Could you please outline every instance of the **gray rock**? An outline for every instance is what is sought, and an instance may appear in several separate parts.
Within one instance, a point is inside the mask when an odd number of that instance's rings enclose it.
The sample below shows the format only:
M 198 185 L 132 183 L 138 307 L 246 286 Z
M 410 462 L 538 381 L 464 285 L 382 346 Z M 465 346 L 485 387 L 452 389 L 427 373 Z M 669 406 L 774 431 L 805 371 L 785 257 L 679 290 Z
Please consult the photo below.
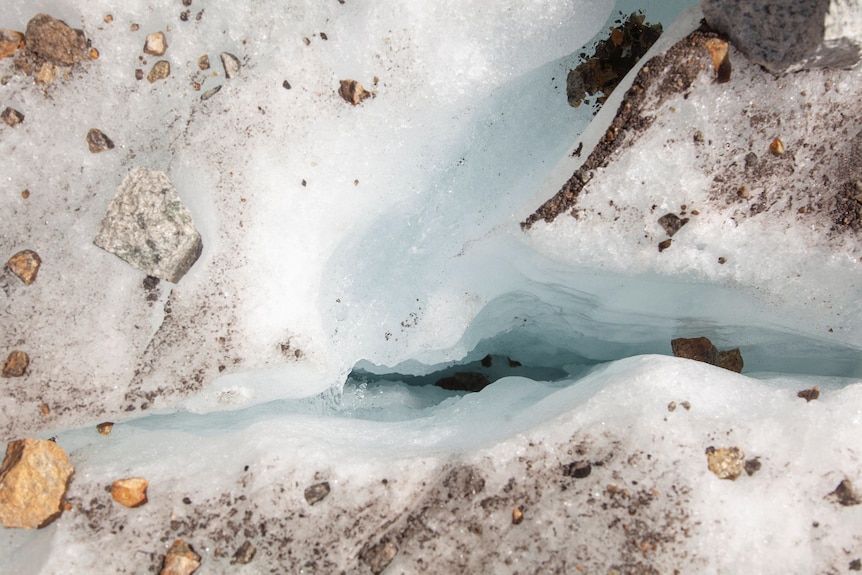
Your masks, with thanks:
M 180 280 L 200 256 L 202 249 L 201 237 L 193 224 L 190 212 L 179 199 L 175 189 L 165 173 L 136 167 L 129 173 L 120 186 L 106 213 L 94 242 L 99 247 L 116 255 L 148 275 L 153 276 L 175 283 Z
M 727 34 L 733 44 L 751 60 L 776 73 L 781 73 L 820 67 L 851 68 L 862 59 L 862 0 L 700 0 L 706 21 L 717 31 Z

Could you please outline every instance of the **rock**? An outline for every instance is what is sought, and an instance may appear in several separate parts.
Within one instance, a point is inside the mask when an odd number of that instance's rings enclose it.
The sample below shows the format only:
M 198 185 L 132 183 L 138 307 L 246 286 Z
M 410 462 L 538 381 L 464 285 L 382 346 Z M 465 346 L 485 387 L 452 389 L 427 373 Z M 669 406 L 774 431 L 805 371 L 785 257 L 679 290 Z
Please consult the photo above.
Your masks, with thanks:
M 781 73 L 820 67 L 849 68 L 857 64 L 862 56 L 862 2 L 858 0 L 821 0 L 814 2 L 807 0 L 700 0 L 705 19 L 712 28 L 727 35 L 735 47 L 753 61 L 776 73 Z
M 590 461 L 580 460 L 569 463 L 563 466 L 563 475 L 566 476 L 576 478 L 587 478 L 591 473 L 591 466 Z
M 6 360 L 2 365 L 2 370 L 0 370 L 0 374 L 3 378 L 20 377 L 24 375 L 26 369 L 29 364 L 29 357 L 25 352 L 18 350 L 12 350 L 9 354 Z
M 785 152 L 785 148 L 783 142 L 779 138 L 775 138 L 770 144 L 769 149 L 772 154 L 778 156 L 782 156 Z
M 111 488 L 111 494 L 113 499 L 119 503 L 127 507 L 132 508 L 138 507 L 147 503 L 147 495 L 148 481 L 143 478 L 137 477 L 118 480 L 113 482 Z
M 744 464 L 744 469 L 747 475 L 751 476 L 761 469 L 762 465 L 760 461 L 759 456 L 751 459 L 746 460 Z
M 48 85 L 52 83 L 57 77 L 59 73 L 59 68 L 54 63 L 45 62 L 40 67 L 35 80 L 37 84 Z
M 112 430 L 114 423 L 112 422 L 104 422 L 96 425 L 97 432 L 105 436 L 109 436 Z
M 311 486 L 305 489 L 304 494 L 305 499 L 309 505 L 313 505 L 328 496 L 330 492 L 330 486 L 328 482 L 323 482 Z
M 241 63 L 237 57 L 230 53 L 221 52 L 220 57 L 225 73 L 226 79 L 232 79 L 238 77 L 241 67 Z
M 717 361 L 716 365 L 723 368 L 740 374 L 744 366 L 744 363 L 739 348 L 735 348 L 735 349 L 718 352 Z
M 134 168 L 120 186 L 106 213 L 94 242 L 99 247 L 118 256 L 146 274 L 175 283 L 181 279 L 201 254 L 202 244 L 200 235 L 194 226 L 189 211 L 182 203 L 169 179 L 164 173 L 143 168 Z
M 167 60 L 160 60 L 155 63 L 150 71 L 147 75 L 147 80 L 151 83 L 164 79 L 170 76 L 171 69 L 170 64 Z
M 182 540 L 177 539 L 170 547 L 164 559 L 163 566 L 160 575 L 189 575 L 195 572 L 200 566 L 200 557 L 189 544 Z
M 27 285 L 33 284 L 37 277 L 41 264 L 41 258 L 34 250 L 22 250 L 11 256 L 7 263 L 9 270 L 22 281 Z
M 862 571 L 862 559 L 857 558 L 852 560 L 849 563 L 848 569 L 852 571 Z
M 355 106 L 371 96 L 369 92 L 365 90 L 359 82 L 354 80 L 341 80 L 338 92 L 343 99 L 349 103 Z
M 512 512 L 512 525 L 519 525 L 523 520 L 523 510 L 519 507 L 515 507 Z
M 476 392 L 480 391 L 491 383 L 488 377 L 482 373 L 474 372 L 458 372 L 451 376 L 444 377 L 435 382 L 435 385 L 444 389 L 454 391 L 461 391 Z
M 736 480 L 742 473 L 745 467 L 745 456 L 743 451 L 737 447 L 723 448 L 715 448 L 711 446 L 706 449 L 709 470 L 721 479 Z
M 25 528 L 30 529 L 44 527 L 59 517 L 64 509 L 66 491 L 74 469 L 65 451 L 53 441 L 34 439 L 23 439 L 10 442 L 7 446 L 6 454 L 0 469 L 0 523 L 6 528 Z
M 114 148 L 114 144 L 111 139 L 98 129 L 93 128 L 88 131 L 86 139 L 90 153 L 97 153 Z
M 834 491 L 826 496 L 843 506 L 854 506 L 862 503 L 862 499 L 856 492 L 850 480 L 848 479 L 843 479 L 839 484 Z
M 208 90 L 201 95 L 200 99 L 203 101 L 207 100 L 216 94 L 221 90 L 222 86 L 218 85 Z
M 198 66 L 200 70 L 208 70 L 210 67 L 210 63 L 208 55 L 205 54 L 198 59 Z
M 24 121 L 24 115 L 20 112 L 10 107 L 6 107 L 0 115 L 0 119 L 5 123 L 11 127 L 15 127 Z
M 805 399 L 807 403 L 808 402 L 818 399 L 820 394 L 820 390 L 819 386 L 815 386 L 809 389 L 803 390 L 797 393 L 797 397 Z
M 159 31 L 154 33 L 148 34 L 145 41 L 144 52 L 149 55 L 160 56 L 164 55 L 168 47 L 166 37 L 163 32 Z
M 716 83 L 725 83 L 729 81 L 731 76 L 732 68 L 729 58 L 728 51 L 728 42 L 720 38 L 710 38 L 705 43 L 711 57 L 716 75 Z
M 8 29 L 0 28 L 0 60 L 13 55 L 18 50 L 24 47 L 25 43 L 24 35 L 22 33 Z
M 698 338 L 679 338 L 671 340 L 671 345 L 674 357 L 680 357 L 684 358 L 716 365 L 718 358 L 718 351 L 708 338 L 704 337 Z
M 360 555 L 362 560 L 371 570 L 374 575 L 379 575 L 389 564 L 398 552 L 398 548 L 392 541 L 386 540 L 365 551 Z
M 246 540 L 235 553 L 231 564 L 247 564 L 252 561 L 256 553 L 256 547 L 251 542 Z
M 689 222 L 689 218 L 681 218 L 672 213 L 668 213 L 658 219 L 658 222 L 671 238 L 682 227 Z
M 64 22 L 45 14 L 38 14 L 28 22 L 25 33 L 27 51 L 50 63 L 61 66 L 70 66 L 85 59 L 87 55 L 87 43 L 83 30 L 73 29 Z

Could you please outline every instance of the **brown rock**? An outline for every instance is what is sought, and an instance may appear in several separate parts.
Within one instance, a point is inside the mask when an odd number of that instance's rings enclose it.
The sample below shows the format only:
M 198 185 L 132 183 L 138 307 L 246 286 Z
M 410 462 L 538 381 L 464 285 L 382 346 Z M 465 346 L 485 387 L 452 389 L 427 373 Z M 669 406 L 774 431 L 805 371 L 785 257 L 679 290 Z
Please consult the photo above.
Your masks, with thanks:
M 163 566 L 160 575 L 189 575 L 195 572 L 200 566 L 200 557 L 189 544 L 182 540 L 177 539 L 170 547 L 164 559 Z
M 711 38 L 706 41 L 706 45 L 711 57 L 716 75 L 716 81 L 719 83 L 724 83 L 730 80 L 732 69 L 728 54 L 728 42 L 719 38 Z
M 379 575 L 389 564 L 398 552 L 398 548 L 392 541 L 385 540 L 380 543 L 363 552 L 361 556 L 362 561 L 368 565 L 374 575 Z
M 668 213 L 658 219 L 658 222 L 671 238 L 682 227 L 689 222 L 689 218 L 681 218 L 672 213 Z
M 160 31 L 153 33 L 147 35 L 144 47 L 144 51 L 146 54 L 158 56 L 164 55 L 168 47 L 166 37 L 163 32 Z
M 210 68 L 210 64 L 208 55 L 205 54 L 198 59 L 198 67 L 202 70 L 207 70 Z
M 488 377 L 484 374 L 477 372 L 458 372 L 451 376 L 444 377 L 436 381 L 434 385 L 450 391 L 461 391 L 476 392 L 480 391 L 491 383 Z
M 87 44 L 83 31 L 71 28 L 65 23 L 45 14 L 38 14 L 28 22 L 25 33 L 27 50 L 49 63 L 61 66 L 70 66 L 85 59 L 87 55 Z
M 6 454 L 0 469 L 0 524 L 7 528 L 38 528 L 46 526 L 60 516 L 64 509 L 65 495 L 74 469 L 65 451 L 53 441 L 34 439 L 23 439 L 10 442 L 7 446 Z
M 250 541 L 246 540 L 235 553 L 231 564 L 247 564 L 252 561 L 256 553 L 256 548 Z
M 770 152 L 774 155 L 779 156 L 785 154 L 785 149 L 783 143 L 779 138 L 775 138 L 771 143 L 769 147 Z
M 236 78 L 239 74 L 241 66 L 240 60 L 234 55 L 230 53 L 224 52 L 219 55 L 224 68 L 225 76 L 228 79 Z
M 512 512 L 512 521 L 513 525 L 519 525 L 523 520 L 523 510 L 519 507 L 515 507 Z
M 36 76 L 36 83 L 46 85 L 51 84 L 57 77 L 59 73 L 59 68 L 54 63 L 46 62 L 41 65 Z
M 305 489 L 304 494 L 305 499 L 309 505 L 313 505 L 328 496 L 330 492 L 330 486 L 328 482 L 323 482 L 311 486 Z
M 11 256 L 7 263 L 9 270 L 27 285 L 31 285 L 36 279 L 41 263 L 41 258 L 35 251 L 29 250 L 22 250 Z
M 25 352 L 18 350 L 12 350 L 9 354 L 6 360 L 2 365 L 2 370 L 0 370 L 0 376 L 5 378 L 16 377 L 20 377 L 24 375 L 25 371 L 29 364 L 29 357 Z
M 114 423 L 112 422 L 104 422 L 97 425 L 97 429 L 98 433 L 103 434 L 101 435 L 107 436 L 111 433 Z
M 371 96 L 369 92 L 365 90 L 359 82 L 354 80 L 341 80 L 340 82 L 339 95 L 347 102 L 355 106 Z
M 718 352 L 716 365 L 725 369 L 739 373 L 743 370 L 744 364 L 739 348 L 735 348 L 735 349 Z
M 723 448 L 715 448 L 711 446 L 706 449 L 709 470 L 721 479 L 736 480 L 741 474 L 745 468 L 745 456 L 743 451 L 737 447 Z
M 803 390 L 797 393 L 797 397 L 805 399 L 807 403 L 808 402 L 818 399 L 820 394 L 820 390 L 819 386 L 815 386 L 809 389 Z
M 166 60 L 160 60 L 154 64 L 147 76 L 147 80 L 151 83 L 164 79 L 170 76 L 171 69 L 170 68 L 170 63 Z
M 127 507 L 133 508 L 138 507 L 148 502 L 146 491 L 148 487 L 148 481 L 142 478 L 137 477 L 118 480 L 113 482 L 111 488 L 111 494 L 114 500 Z
M 576 478 L 587 478 L 591 473 L 591 462 L 583 460 L 577 460 L 563 466 L 563 475 L 566 476 Z
M 11 127 L 15 127 L 24 121 L 24 115 L 20 112 L 10 107 L 6 107 L 0 115 L 0 119 L 5 123 Z
M 11 56 L 19 49 L 24 47 L 25 43 L 24 35 L 22 33 L 8 29 L 0 28 L 0 59 L 1 59 Z
M 862 497 L 858 494 L 856 492 L 850 480 L 848 479 L 843 479 L 835 490 L 826 496 L 843 506 L 853 506 L 862 503 Z
M 761 469 L 762 464 L 758 456 L 751 459 L 746 460 L 744 464 L 744 469 L 747 474 L 751 476 Z
M 88 131 L 86 139 L 90 153 L 97 153 L 114 148 L 114 143 L 110 138 L 98 129 L 93 128 Z
M 672 244 L 672 240 L 671 239 L 667 239 L 660 242 L 659 242 L 658 246 L 658 250 L 660 253 L 669 248 Z
M 708 338 L 704 337 L 698 338 L 678 338 L 671 341 L 672 350 L 675 357 L 680 357 L 694 360 L 716 365 L 718 358 L 718 351 Z

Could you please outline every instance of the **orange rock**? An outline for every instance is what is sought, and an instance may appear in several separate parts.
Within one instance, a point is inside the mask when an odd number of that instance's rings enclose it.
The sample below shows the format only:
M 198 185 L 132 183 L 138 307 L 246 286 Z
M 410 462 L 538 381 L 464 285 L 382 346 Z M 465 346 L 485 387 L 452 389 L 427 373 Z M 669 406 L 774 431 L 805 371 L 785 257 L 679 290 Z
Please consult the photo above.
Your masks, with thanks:
M 7 262 L 9 269 L 27 285 L 31 285 L 36 279 L 41 263 L 41 258 L 35 251 L 29 250 L 22 250 L 13 255 Z
M 189 575 L 196 571 L 200 566 L 200 557 L 189 544 L 182 540 L 177 539 L 171 546 L 166 554 L 160 575 Z
M 22 33 L 8 29 L 0 28 L 0 59 L 1 59 L 11 56 L 19 49 L 24 47 L 25 43 L 24 35 Z
M 712 38 L 706 41 L 706 46 L 711 56 L 716 74 L 716 82 L 721 83 L 729 81 L 731 74 L 731 66 L 728 54 L 728 45 L 727 41 L 717 38 Z
M 338 94 L 346 101 L 355 106 L 372 95 L 369 92 L 365 90 L 359 82 L 354 80 L 341 80 Z
M 113 426 L 113 422 L 104 422 L 97 425 L 97 431 L 101 434 L 107 436 L 111 433 Z
M 5 458 L 0 469 L 0 524 L 7 528 L 25 528 L 30 529 L 44 527 L 59 517 L 64 509 L 65 497 L 69 481 L 74 473 L 74 468 L 64 450 L 53 441 L 36 439 L 23 439 L 10 442 L 7 446 Z
M 2 369 L 0 369 L 0 376 L 6 378 L 23 376 L 29 364 L 29 357 L 25 352 L 18 350 L 13 350 L 8 356 L 6 361 L 2 365 Z
M 142 478 L 128 478 L 119 480 L 113 482 L 111 489 L 111 494 L 114 500 L 127 507 L 133 508 L 138 507 L 148 502 L 146 491 L 148 486 L 148 481 Z
M 782 155 L 785 153 L 785 149 L 783 143 L 779 138 L 775 138 L 771 143 L 769 147 L 770 152 L 775 155 Z

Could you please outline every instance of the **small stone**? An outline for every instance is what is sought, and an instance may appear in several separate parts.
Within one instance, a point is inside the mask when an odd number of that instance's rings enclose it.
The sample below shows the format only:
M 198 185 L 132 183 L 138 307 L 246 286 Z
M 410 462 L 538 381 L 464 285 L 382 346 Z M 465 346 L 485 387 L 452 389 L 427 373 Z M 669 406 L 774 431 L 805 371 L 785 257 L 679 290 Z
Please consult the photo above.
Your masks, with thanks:
M 369 92 L 365 90 L 359 82 L 354 80 L 341 80 L 338 92 L 341 97 L 347 102 L 355 106 L 371 96 Z
M 223 65 L 226 78 L 231 79 L 238 77 L 241 67 L 240 60 L 232 54 L 227 52 L 221 52 L 220 58 Z
M 0 370 L 0 374 L 3 378 L 20 377 L 24 375 L 29 363 L 29 357 L 27 353 L 19 350 L 14 350 L 9 353 L 6 360 L 2 365 L 2 370 Z
M 389 564 L 398 552 L 398 547 L 390 541 L 386 540 L 372 547 L 361 554 L 362 560 L 371 570 L 374 575 L 379 575 Z
M 35 80 L 37 84 L 48 85 L 52 83 L 57 77 L 59 73 L 58 67 L 54 64 L 49 62 L 44 62 L 41 66 Z
M 567 464 L 563 466 L 563 475 L 566 476 L 580 479 L 588 477 L 591 473 L 591 465 L 589 461 L 579 460 Z
M 99 130 L 95 128 L 93 128 L 88 131 L 86 139 L 90 153 L 97 153 L 109 150 L 115 147 L 113 142 L 109 137 Z
M 98 59 L 100 55 L 99 51 L 94 47 L 91 47 L 88 52 L 89 57 L 94 60 Z
M 726 263 L 727 262 L 727 258 L 722 256 L 717 259 L 718 263 L 722 265 Z
M 282 84 L 282 87 L 287 90 L 290 90 L 292 87 L 288 80 L 284 80 Z
M 807 403 L 808 402 L 818 399 L 820 394 L 820 390 L 819 386 L 815 386 L 809 389 L 803 390 L 797 393 L 797 397 L 805 399 Z
M 708 338 L 704 337 L 698 338 L 676 338 L 671 341 L 672 352 L 674 356 L 684 358 L 716 365 L 718 355 L 718 351 Z
M 205 101 L 211 98 L 221 90 L 222 86 L 218 85 L 206 91 L 201 95 L 200 100 Z
M 678 405 L 674 402 L 672 401 L 668 404 L 667 408 L 669 412 L 674 412 L 677 406 Z
M 739 348 L 735 348 L 735 349 L 718 352 L 716 365 L 720 367 L 740 374 L 744 366 L 744 363 Z
M 705 139 L 703 132 L 699 130 L 694 131 L 693 140 L 696 143 L 702 143 L 706 140 Z
M 706 45 L 711 57 L 716 75 L 716 83 L 725 83 L 730 80 L 732 69 L 728 54 L 728 45 L 727 41 L 717 38 L 712 38 L 706 41 Z
M 103 21 L 108 24 L 109 24 L 113 22 L 113 18 L 112 14 L 107 14 L 103 17 Z
M 147 494 L 148 482 L 146 479 L 137 477 L 118 480 L 113 482 L 111 488 L 111 494 L 113 499 L 119 503 L 127 507 L 132 508 L 138 507 L 147 503 Z
M 164 559 L 163 566 L 160 575 L 190 575 L 196 571 L 201 565 L 201 558 L 187 542 L 178 539 L 170 547 Z
M 252 561 L 256 553 L 256 548 L 250 541 L 246 540 L 235 553 L 231 564 L 247 564 Z
M 45 14 L 38 14 L 28 22 L 25 33 L 27 50 L 49 63 L 61 66 L 70 66 L 85 59 L 87 51 L 87 43 L 83 31 L 71 28 L 66 23 Z
M 0 60 L 13 55 L 18 50 L 25 46 L 25 39 L 23 34 L 19 32 L 10 29 L 0 28 Z
M 104 422 L 96 425 L 96 427 L 99 434 L 101 434 L 105 436 L 109 436 L 115 423 L 111 422 Z
M 660 242 L 659 242 L 658 246 L 658 250 L 660 253 L 669 248 L 672 244 L 672 240 L 671 239 L 667 239 Z
M 512 512 L 512 525 L 518 525 L 522 522 L 524 517 L 522 509 L 519 507 L 515 507 Z
M 779 138 L 775 138 L 770 144 L 769 149 L 772 154 L 777 156 L 785 154 L 785 149 L 783 143 Z
M 153 66 L 147 76 L 148 82 L 153 83 L 159 80 L 165 79 L 170 76 L 171 69 L 170 64 L 167 60 L 158 60 Z
M 744 469 L 745 463 L 745 456 L 743 451 L 737 447 L 723 448 L 715 448 L 711 446 L 706 449 L 709 470 L 721 479 L 735 480 L 740 476 Z
M 51 412 L 49 404 L 42 402 L 39 407 L 41 413 L 43 417 L 49 417 Z
M 751 476 L 761 469 L 762 465 L 760 461 L 759 456 L 751 459 L 746 460 L 744 464 L 744 469 L 748 476 Z
M 199 69 L 204 70 L 208 70 L 210 67 L 210 63 L 208 55 L 205 54 L 198 59 L 198 65 Z
M 24 115 L 20 112 L 10 107 L 6 107 L 0 115 L 0 119 L 5 123 L 11 127 L 15 127 L 24 121 Z
M 131 32 L 135 32 L 139 30 L 140 29 L 140 25 L 137 23 L 131 23 L 130 26 L 130 30 Z
M 741 185 L 737 192 L 737 196 L 741 199 L 750 199 L 751 195 L 749 190 L 746 185 Z
M 5 458 L 0 466 L 0 523 L 6 528 L 23 528 L 30 529 L 44 527 L 60 516 L 65 507 L 65 496 L 70 478 L 75 471 L 65 451 L 54 442 L 48 440 L 30 439 L 11 441 L 7 446 Z
M 857 558 L 849 562 L 849 564 L 848 569 L 852 571 L 862 571 L 862 559 Z
M 826 496 L 843 506 L 854 506 L 862 503 L 862 500 L 855 490 L 850 479 L 843 479 L 835 490 Z
M 21 193 L 21 197 L 26 200 L 27 199 L 30 197 L 30 192 L 28 189 L 24 189 Z
M 746 169 L 752 169 L 756 168 L 759 162 L 758 156 L 753 152 L 748 152 L 744 159 Z
M 142 69 L 136 69 L 135 72 L 135 76 L 136 80 L 141 81 L 144 77 L 144 73 Z
M 147 35 L 143 51 L 148 55 L 160 56 L 164 55 L 168 47 L 166 37 L 164 33 L 159 31 Z
M 658 222 L 670 237 L 674 235 L 685 225 L 689 222 L 689 218 L 680 218 L 676 215 L 672 213 L 668 213 L 658 219 Z
M 23 250 L 16 253 L 8 260 L 7 265 L 10 271 L 16 276 L 23 281 L 25 285 L 30 285 L 34 283 L 37 277 L 42 262 L 40 257 L 34 250 Z
M 175 189 L 165 173 L 141 168 L 134 168 L 122 182 L 101 223 L 99 232 L 94 240 L 95 245 L 121 258 L 146 274 L 174 283 L 178 282 L 196 262 L 202 251 L 202 241 L 199 233 L 195 228 L 188 210 L 179 198 Z
M 330 492 L 330 486 L 328 482 L 323 482 L 311 486 L 305 489 L 304 494 L 305 499 L 309 505 L 313 505 L 328 496 Z
M 682 401 L 680 404 L 686 411 L 690 411 L 691 407 L 691 405 L 689 401 Z

